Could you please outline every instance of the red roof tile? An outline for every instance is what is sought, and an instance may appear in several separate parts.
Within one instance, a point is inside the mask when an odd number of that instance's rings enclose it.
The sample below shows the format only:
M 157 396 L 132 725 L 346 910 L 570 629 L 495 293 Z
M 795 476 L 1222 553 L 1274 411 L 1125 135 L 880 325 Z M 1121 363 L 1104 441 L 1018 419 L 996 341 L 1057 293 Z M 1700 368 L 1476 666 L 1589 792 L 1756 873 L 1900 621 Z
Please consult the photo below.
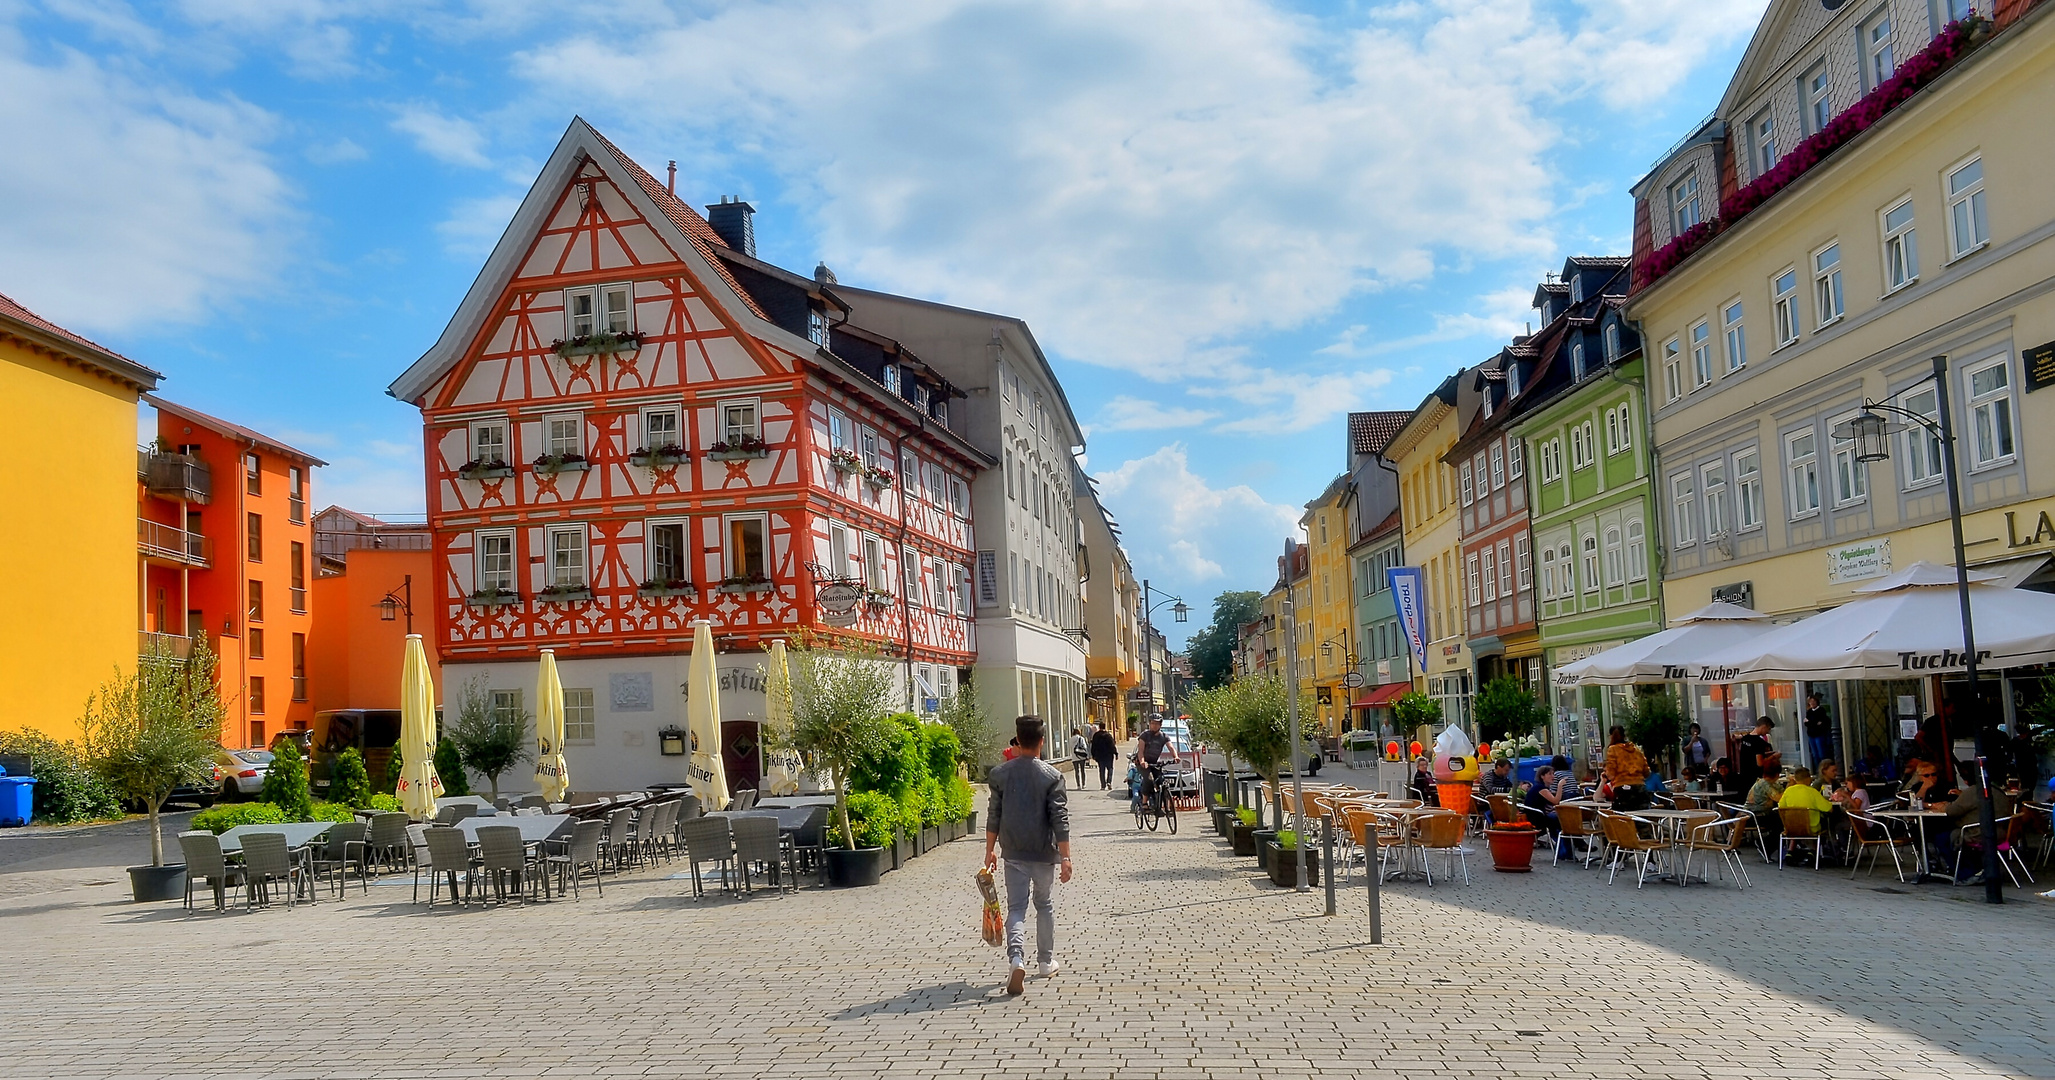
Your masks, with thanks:
M 1351 452 L 1361 454 L 1380 454 L 1411 418 L 1412 411 L 1351 412 L 1348 417 L 1348 424 Z
M 758 318 L 769 321 L 768 316 L 759 308 L 754 299 L 732 276 L 722 260 L 716 256 L 712 248 L 727 246 L 702 215 L 679 199 L 667 188 L 594 128 L 594 135 L 627 169 L 630 177 L 643 190 L 674 225 L 678 227 L 697 248 L 716 273 Z
M 110 349 L 37 315 L 6 295 L 0 293 L 0 319 L 11 320 L 77 347 L 85 354 L 78 359 L 98 364 L 109 360 L 136 370 L 112 370 L 108 372 L 124 380 L 143 382 L 134 376 L 141 374 L 148 377 L 144 389 L 152 388 L 160 374 Z
M 145 400 L 160 411 L 167 412 L 222 433 L 242 438 L 281 454 L 317 466 L 326 466 L 326 462 L 255 430 L 220 419 L 194 409 L 166 401 L 154 395 L 146 395 Z

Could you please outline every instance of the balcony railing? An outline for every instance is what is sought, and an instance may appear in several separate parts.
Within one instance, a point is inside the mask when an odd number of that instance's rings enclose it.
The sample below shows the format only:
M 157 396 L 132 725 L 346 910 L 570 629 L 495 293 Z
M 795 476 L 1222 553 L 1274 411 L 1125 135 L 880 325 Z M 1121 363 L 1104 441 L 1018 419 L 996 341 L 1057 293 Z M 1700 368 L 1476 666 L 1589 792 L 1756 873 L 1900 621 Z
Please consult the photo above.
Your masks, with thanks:
M 152 494 L 206 505 L 211 499 L 211 473 L 208 466 L 195 455 L 157 452 L 147 449 L 138 449 L 138 474 Z
M 186 636 L 157 632 L 139 631 L 139 657 L 145 660 L 182 661 L 190 657 L 192 639 Z
M 211 541 L 203 535 L 187 532 L 174 526 L 145 519 L 138 519 L 138 546 L 144 554 L 177 563 L 205 568 L 211 560 Z
M 308 610 L 308 589 L 301 587 L 289 588 L 290 612 L 297 614 L 305 614 Z
M 294 524 L 304 524 L 307 519 L 307 506 L 305 498 L 295 497 L 289 497 L 289 521 Z
M 293 702 L 303 702 L 308 700 L 307 691 L 307 678 L 303 676 L 293 676 L 291 680 L 292 698 Z

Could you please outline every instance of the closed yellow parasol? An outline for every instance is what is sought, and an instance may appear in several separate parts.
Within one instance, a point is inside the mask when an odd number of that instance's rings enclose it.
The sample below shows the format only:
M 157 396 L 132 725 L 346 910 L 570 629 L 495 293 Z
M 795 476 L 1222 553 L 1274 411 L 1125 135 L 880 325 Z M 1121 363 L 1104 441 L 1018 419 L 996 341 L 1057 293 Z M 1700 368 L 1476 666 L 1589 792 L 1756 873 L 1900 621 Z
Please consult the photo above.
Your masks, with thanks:
M 688 774 L 691 785 L 703 808 L 709 811 L 726 808 L 730 797 L 721 756 L 717 664 L 710 622 L 695 619 L 693 645 L 689 663 L 687 689 L 687 713 L 690 748 Z
M 767 700 L 764 727 L 767 744 L 775 748 L 766 753 L 768 768 L 762 785 L 765 792 L 773 796 L 795 795 L 800 789 L 799 778 L 804 770 L 800 755 L 791 747 L 792 725 L 789 672 L 784 641 L 774 640 L 770 647 L 767 669 Z
M 403 668 L 401 708 L 402 718 L 399 746 L 403 758 L 401 775 L 396 785 L 396 794 L 404 811 L 415 821 L 427 821 L 437 813 L 436 800 L 444 790 L 433 764 L 435 741 L 435 712 L 432 681 L 421 634 L 409 634 L 406 640 Z
M 563 692 L 553 650 L 544 647 L 540 652 L 537 698 L 536 728 L 539 746 L 535 778 L 541 794 L 549 802 L 562 802 L 569 789 L 567 766 L 561 751 L 565 724 Z

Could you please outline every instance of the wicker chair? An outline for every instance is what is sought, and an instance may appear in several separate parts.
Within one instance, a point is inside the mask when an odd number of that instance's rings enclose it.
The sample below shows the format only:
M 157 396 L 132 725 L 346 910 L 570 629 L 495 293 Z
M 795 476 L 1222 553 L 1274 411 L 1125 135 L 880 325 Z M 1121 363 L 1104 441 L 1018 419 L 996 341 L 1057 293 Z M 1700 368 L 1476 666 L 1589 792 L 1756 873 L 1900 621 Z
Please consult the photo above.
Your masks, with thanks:
M 334 874 L 337 897 L 345 895 L 349 868 L 353 865 L 357 868 L 361 888 L 368 896 L 369 860 L 368 854 L 370 826 L 365 821 L 334 823 L 325 835 L 323 847 L 315 853 L 311 863 L 311 870 L 316 879 L 330 873 Z
M 790 849 L 784 844 L 777 819 L 773 816 L 737 816 L 730 820 L 735 852 L 735 861 L 739 867 L 745 892 L 753 892 L 752 869 L 760 866 L 765 870 L 774 888 L 781 890 L 788 883 L 796 884 L 796 869 L 790 865 Z
M 271 903 L 270 884 L 273 880 L 285 882 L 286 906 L 290 911 L 298 886 L 304 882 L 305 868 L 291 853 L 284 835 L 279 833 L 255 832 L 242 837 L 244 871 L 251 905 Z
M 418 887 L 421 869 L 426 869 L 429 876 L 430 891 L 427 904 L 432 908 L 442 881 L 446 881 L 450 890 L 451 902 L 461 906 L 467 905 L 471 894 L 477 883 L 473 870 L 475 863 L 468 840 L 460 829 L 445 826 L 425 829 L 423 837 L 430 861 L 426 867 L 416 867 L 415 899 L 419 900 Z M 458 873 L 464 873 L 463 894 L 458 893 Z
M 370 820 L 369 848 L 367 854 L 371 860 L 380 861 L 390 869 L 404 869 L 412 865 L 414 848 L 408 832 L 409 816 L 401 811 L 373 814 Z
M 216 911 L 226 910 L 226 887 L 243 882 L 243 868 L 228 863 L 216 834 L 202 830 L 178 833 L 178 839 L 187 869 L 185 907 L 189 913 L 192 909 L 193 884 L 197 881 L 204 882 L 213 888 Z
M 1784 869 L 1786 856 L 1792 845 L 1812 844 L 1815 855 L 1815 869 L 1820 869 L 1822 854 L 1822 839 L 1814 819 L 1816 812 L 1800 808 L 1779 808 L 1778 813 L 1783 826 L 1779 842 L 1778 867 Z
M 827 836 L 827 827 L 832 814 L 832 807 L 815 805 L 807 808 L 807 815 L 794 833 L 792 839 L 797 870 L 825 873 L 824 853 Z
M 622 807 L 613 810 L 606 817 L 605 851 L 614 873 L 619 873 L 636 861 L 638 853 L 634 840 L 634 822 L 635 810 L 631 807 Z
M 454 803 L 443 807 L 437 811 L 434 820 L 437 825 L 451 826 L 461 820 L 472 817 L 477 816 L 479 808 L 475 804 L 463 803 Z
M 755 789 L 742 789 L 732 793 L 730 805 L 726 809 L 733 811 L 746 810 L 754 808 L 759 792 Z
M 1746 826 L 1750 820 L 1746 815 L 1717 820 L 1717 815 L 1709 815 L 1716 820 L 1691 819 L 1686 835 L 1684 876 L 1688 878 L 1693 860 L 1701 853 L 1706 853 L 1709 863 L 1712 856 L 1718 857 L 1723 875 L 1730 868 L 1736 876 L 1737 887 L 1752 887 L 1738 854 Z M 1704 880 L 1711 881 L 1708 873 Z
M 712 863 L 721 869 L 721 887 L 725 892 L 730 886 L 730 871 L 734 860 L 733 837 L 728 816 L 698 817 L 683 823 L 680 829 L 695 898 L 703 897 L 704 891 L 699 869 L 703 864 Z
M 594 819 L 574 822 L 572 836 L 567 840 L 548 841 L 547 843 L 560 846 L 561 850 L 547 856 L 544 862 L 545 869 L 557 870 L 559 880 L 558 895 L 567 888 L 577 897 L 579 889 L 579 880 L 589 868 L 597 888 L 603 897 L 603 867 L 602 840 L 605 824 Z
M 666 800 L 644 810 L 641 819 L 637 821 L 636 838 L 643 859 L 653 864 L 659 856 L 668 861 L 675 853 L 677 815 L 680 808 L 676 800 Z
M 476 867 L 489 876 L 495 900 L 503 902 L 508 898 L 509 884 L 516 899 L 525 898 L 525 890 L 540 881 L 546 897 L 547 893 L 546 875 L 539 872 L 530 873 L 531 862 L 519 828 L 514 826 L 486 825 L 476 829 L 479 851 Z

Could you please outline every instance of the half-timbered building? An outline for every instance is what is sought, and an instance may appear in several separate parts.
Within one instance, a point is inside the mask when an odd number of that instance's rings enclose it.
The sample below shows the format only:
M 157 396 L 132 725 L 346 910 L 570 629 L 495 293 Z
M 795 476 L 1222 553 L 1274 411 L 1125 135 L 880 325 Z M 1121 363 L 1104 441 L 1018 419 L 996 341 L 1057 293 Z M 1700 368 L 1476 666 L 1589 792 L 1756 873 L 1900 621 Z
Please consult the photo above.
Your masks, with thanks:
M 946 424 L 947 391 L 909 396 L 876 370 L 831 352 L 828 326 L 844 315 L 825 271 L 811 281 L 755 261 L 744 203 L 711 206 L 731 240 L 581 119 L 573 121 L 442 336 L 389 390 L 423 411 L 429 519 L 438 563 L 433 589 L 448 698 L 459 700 L 473 684 L 502 713 L 529 709 L 539 648 L 555 649 L 566 693 L 566 751 L 575 784 L 589 791 L 684 779 L 684 758 L 662 756 L 664 730 L 684 725 L 684 681 L 694 620 L 711 620 L 720 654 L 724 753 L 732 787 L 752 787 L 758 767 L 756 722 L 763 716 L 762 652 L 773 639 L 823 632 L 866 641 L 909 676 L 918 664 L 956 671 L 972 665 L 976 648 L 967 587 L 973 549 L 968 481 L 992 462 Z

